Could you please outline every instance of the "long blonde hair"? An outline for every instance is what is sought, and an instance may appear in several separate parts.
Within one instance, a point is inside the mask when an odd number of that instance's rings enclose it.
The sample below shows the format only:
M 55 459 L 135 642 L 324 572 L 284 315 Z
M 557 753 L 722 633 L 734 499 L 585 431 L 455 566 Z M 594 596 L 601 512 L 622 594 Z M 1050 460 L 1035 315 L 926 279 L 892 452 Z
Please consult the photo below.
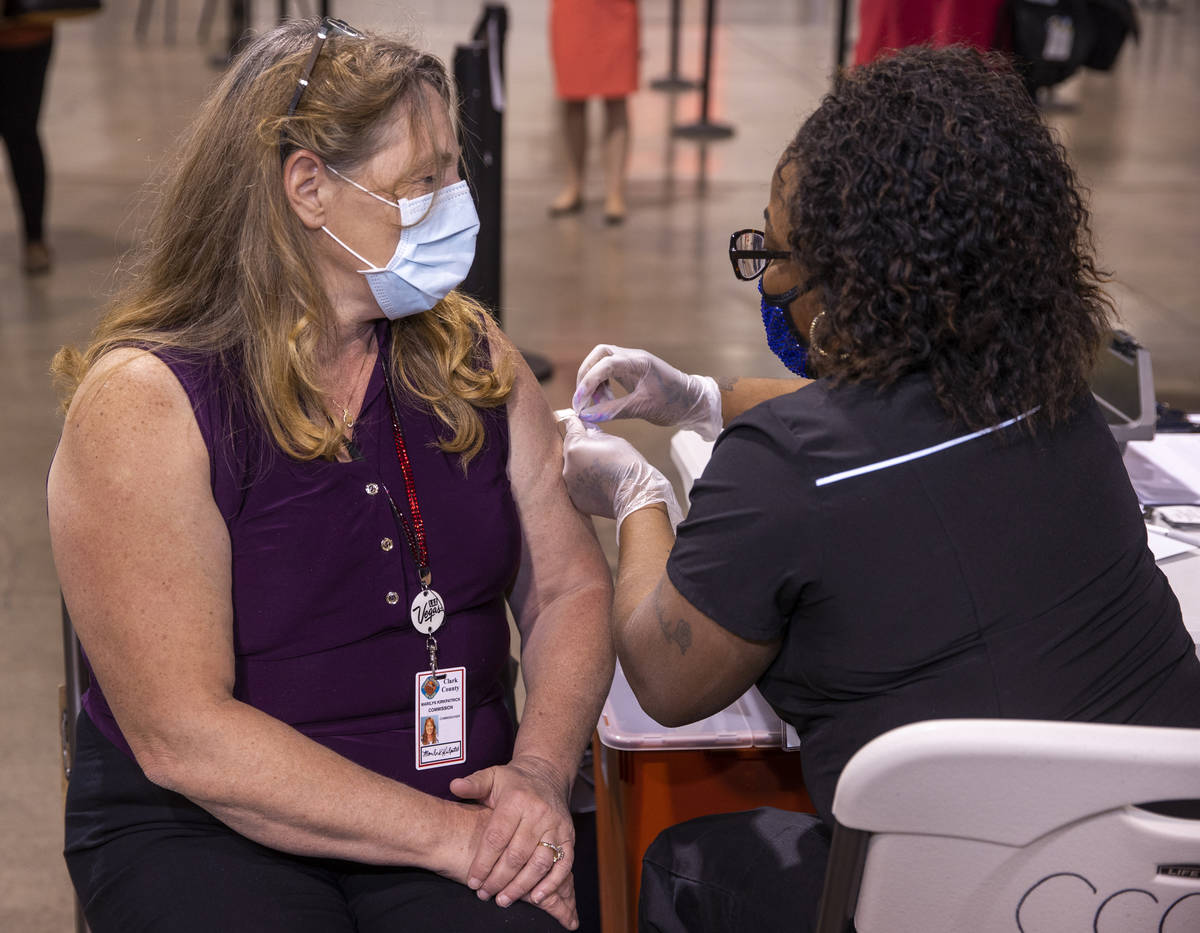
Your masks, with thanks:
M 319 350 L 334 328 L 334 311 L 318 276 L 307 232 L 286 200 L 281 163 L 294 149 L 310 149 L 331 165 L 350 172 L 379 150 L 393 114 L 406 111 L 413 130 L 430 121 L 426 91 L 432 89 L 453 115 L 453 96 L 443 63 L 404 42 L 375 35 L 329 35 L 295 114 L 285 113 L 316 32 L 315 21 L 293 21 L 266 33 L 245 49 L 204 104 L 166 172 L 156 209 L 132 264 L 130 280 L 114 298 L 83 352 L 67 345 L 56 354 L 50 370 L 62 387 L 64 411 L 87 372 L 105 353 L 118 346 L 171 347 L 215 355 L 283 452 L 299 459 L 336 458 L 343 442 L 341 428 L 326 411 L 319 379 Z M 509 359 L 486 360 L 487 314 L 476 302 L 454 291 L 430 311 L 390 324 L 391 366 L 397 384 L 428 407 L 450 429 L 441 449 L 462 454 L 463 466 L 482 449 L 485 433 L 479 410 L 503 405 L 514 382 Z

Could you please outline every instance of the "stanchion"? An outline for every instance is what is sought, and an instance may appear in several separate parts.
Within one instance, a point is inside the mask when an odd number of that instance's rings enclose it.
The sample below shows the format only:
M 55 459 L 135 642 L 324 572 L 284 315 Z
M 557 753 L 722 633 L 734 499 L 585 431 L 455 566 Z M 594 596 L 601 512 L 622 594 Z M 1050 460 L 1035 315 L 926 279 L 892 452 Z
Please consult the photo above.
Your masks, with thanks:
M 681 23 L 681 0 L 672 0 L 670 16 L 669 57 L 669 70 L 667 75 L 651 81 L 650 85 L 654 90 L 673 91 L 688 90 L 695 89 L 698 85 L 694 80 L 681 77 L 679 70 L 679 58 Z
M 329 16 L 329 0 L 321 0 L 317 6 L 317 16 L 323 19 Z M 280 22 L 288 18 L 288 0 L 280 0 Z M 295 5 L 299 7 L 301 16 L 308 16 L 307 4 L 301 7 L 298 0 Z
M 462 156 L 462 176 L 468 180 L 480 219 L 475 258 L 467 277 L 460 286 L 461 291 L 479 300 L 502 327 L 503 159 L 503 116 L 506 108 L 504 74 L 504 43 L 508 22 L 507 8 L 502 4 L 485 4 L 471 42 L 456 46 L 454 57 L 454 75 L 460 101 L 459 139 Z M 553 374 L 552 364 L 542 355 L 521 349 L 522 355 L 540 382 Z
M 835 64 L 835 81 L 845 67 L 847 34 L 848 30 L 848 13 L 849 0 L 840 0 L 836 31 Z
M 280 23 L 287 19 L 288 15 L 288 8 L 289 4 L 288 0 L 278 0 L 278 18 Z M 322 18 L 329 16 L 329 0 L 321 0 L 317 5 L 317 15 Z M 302 15 L 307 15 L 307 10 L 301 10 Z
M 211 56 L 208 63 L 213 67 L 219 69 L 224 69 L 229 65 L 250 37 L 250 14 L 248 0 L 230 0 L 229 7 L 227 47 L 225 51 Z
M 694 123 L 673 127 L 672 134 L 687 139 L 705 140 L 722 139 L 732 136 L 734 131 L 731 126 L 714 122 L 709 119 L 713 48 L 713 34 L 716 15 L 716 0 L 707 0 L 704 42 L 704 54 L 700 119 Z

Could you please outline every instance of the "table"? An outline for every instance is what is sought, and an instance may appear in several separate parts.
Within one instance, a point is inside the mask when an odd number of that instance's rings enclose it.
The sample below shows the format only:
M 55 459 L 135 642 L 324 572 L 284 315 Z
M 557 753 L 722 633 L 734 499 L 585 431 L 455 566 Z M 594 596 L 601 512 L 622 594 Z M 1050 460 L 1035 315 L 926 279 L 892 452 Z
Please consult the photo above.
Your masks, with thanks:
M 671 825 L 702 815 L 745 810 L 766 805 L 798 811 L 814 811 L 804 786 L 799 756 L 783 747 L 788 738 L 784 725 L 754 687 L 727 709 L 701 722 L 678 728 L 660 727 L 640 708 L 618 664 L 613 686 L 603 708 L 594 743 L 597 831 L 603 933 L 623 933 L 635 930 L 642 855 L 659 832 Z

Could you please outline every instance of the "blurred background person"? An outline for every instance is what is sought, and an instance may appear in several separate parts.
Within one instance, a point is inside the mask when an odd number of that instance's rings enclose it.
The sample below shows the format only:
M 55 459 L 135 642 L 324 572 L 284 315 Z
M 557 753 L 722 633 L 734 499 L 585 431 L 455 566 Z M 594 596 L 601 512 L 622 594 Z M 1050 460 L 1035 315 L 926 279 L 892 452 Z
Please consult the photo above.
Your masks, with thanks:
M 620 224 L 626 215 L 626 182 L 630 143 L 630 125 L 627 99 L 638 87 L 639 30 L 637 0 L 551 0 L 550 40 L 557 96 L 560 100 L 567 173 L 566 183 L 548 209 L 553 217 L 583 210 L 588 143 L 587 99 L 603 99 L 604 218 L 608 224 Z
M 855 47 L 854 64 L 865 64 L 888 52 L 912 45 L 927 44 L 942 46 L 953 44 L 968 44 L 983 51 L 1007 47 L 1009 26 L 1003 18 L 1006 0 L 860 0 L 858 11 L 859 34 Z
M 44 223 L 46 208 L 47 176 L 46 163 L 38 128 L 47 73 L 53 46 L 53 25 L 0 18 L 0 133 L 5 143 L 12 175 L 12 181 L 20 206 L 23 241 L 22 269 L 30 276 L 45 274 L 51 270 L 52 257 L 45 240 Z

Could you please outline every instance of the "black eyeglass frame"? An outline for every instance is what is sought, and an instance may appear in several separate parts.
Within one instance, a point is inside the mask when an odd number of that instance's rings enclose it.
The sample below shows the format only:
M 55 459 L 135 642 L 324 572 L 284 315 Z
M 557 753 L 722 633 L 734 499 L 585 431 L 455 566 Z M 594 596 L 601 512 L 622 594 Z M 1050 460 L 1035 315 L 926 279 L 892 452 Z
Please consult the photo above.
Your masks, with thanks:
M 753 228 L 746 228 L 734 232 L 730 238 L 729 255 L 735 276 L 740 281 L 753 281 L 761 277 L 765 272 L 770 261 L 781 259 L 790 259 L 792 254 L 788 251 L 763 249 L 741 249 L 736 246 L 738 239 L 747 234 L 756 234 L 765 241 L 765 232 Z M 742 273 L 738 265 L 739 261 L 754 259 L 767 260 L 755 275 L 747 276 Z
M 316 62 L 330 33 L 347 36 L 353 38 L 362 38 L 362 34 L 341 19 L 325 16 L 317 28 L 316 35 L 313 45 L 297 83 L 296 89 L 291 99 L 286 115 L 290 117 L 294 115 L 300 100 L 307 86 Z

